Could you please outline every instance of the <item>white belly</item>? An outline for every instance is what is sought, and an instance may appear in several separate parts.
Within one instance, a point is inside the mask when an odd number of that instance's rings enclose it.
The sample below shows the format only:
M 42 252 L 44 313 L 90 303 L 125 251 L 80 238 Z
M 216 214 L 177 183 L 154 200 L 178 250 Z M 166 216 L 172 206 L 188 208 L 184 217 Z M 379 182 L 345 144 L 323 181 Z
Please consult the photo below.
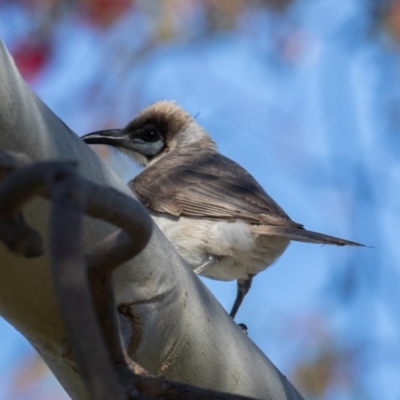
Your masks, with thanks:
M 230 222 L 215 221 L 197 218 L 173 217 L 158 213 L 152 215 L 153 219 L 184 260 L 185 260 L 193 270 L 208 261 L 210 255 L 221 257 L 220 261 L 207 269 L 201 275 L 214 279 L 229 281 L 227 280 L 247 279 L 250 275 L 254 275 L 268 267 L 282 254 L 289 244 L 290 239 L 274 236 L 263 236 L 254 234 L 248 229 L 248 225 L 240 221 Z

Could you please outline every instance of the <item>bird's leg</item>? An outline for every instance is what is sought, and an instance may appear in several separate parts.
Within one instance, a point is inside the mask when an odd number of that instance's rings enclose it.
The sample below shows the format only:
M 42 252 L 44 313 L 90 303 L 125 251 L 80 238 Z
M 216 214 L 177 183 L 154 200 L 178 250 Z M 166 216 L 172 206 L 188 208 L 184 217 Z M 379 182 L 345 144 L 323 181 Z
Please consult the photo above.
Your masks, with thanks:
M 194 273 L 198 275 L 202 273 L 210 267 L 220 261 L 221 257 L 219 257 L 215 255 L 209 255 L 209 259 L 206 262 L 195 269 L 194 268 Z
M 237 312 L 244 298 L 248 292 L 251 286 L 253 276 L 250 276 L 246 279 L 241 279 L 237 280 L 237 295 L 231 311 L 230 316 L 234 319 Z

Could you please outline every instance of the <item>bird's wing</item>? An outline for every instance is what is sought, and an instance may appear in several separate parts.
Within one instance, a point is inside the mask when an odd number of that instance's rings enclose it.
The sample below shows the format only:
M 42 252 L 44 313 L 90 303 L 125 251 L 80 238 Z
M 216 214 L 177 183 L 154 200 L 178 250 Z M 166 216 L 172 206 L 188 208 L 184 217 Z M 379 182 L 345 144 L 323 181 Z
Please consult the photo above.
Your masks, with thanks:
M 233 161 L 216 152 L 197 151 L 188 147 L 187 151 L 174 151 L 163 157 L 152 166 L 147 168 L 133 180 L 129 184 L 140 200 L 149 210 L 177 216 L 199 217 L 213 219 L 232 221 L 239 220 L 253 224 L 264 224 L 298 228 L 303 226 L 292 221 L 280 206 L 266 193 L 252 176 L 243 168 Z

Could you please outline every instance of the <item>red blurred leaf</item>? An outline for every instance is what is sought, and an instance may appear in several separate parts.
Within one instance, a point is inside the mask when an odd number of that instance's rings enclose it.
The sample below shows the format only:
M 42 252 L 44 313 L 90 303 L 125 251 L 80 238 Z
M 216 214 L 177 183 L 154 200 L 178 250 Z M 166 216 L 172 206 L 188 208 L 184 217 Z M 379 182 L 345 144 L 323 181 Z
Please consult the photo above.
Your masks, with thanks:
M 40 41 L 36 39 L 28 38 L 17 43 L 13 48 L 12 53 L 15 62 L 22 76 L 29 82 L 33 82 L 41 72 L 51 56 L 51 47 L 47 41 Z
M 85 16 L 88 21 L 93 24 L 101 27 L 105 27 L 110 25 L 120 18 L 124 13 L 128 12 L 130 8 L 134 5 L 134 0 L 83 0 L 81 3 L 82 8 Z
M 388 6 L 386 12 L 384 16 L 384 24 L 387 30 L 390 35 L 396 42 L 400 42 L 400 0 L 395 0 Z

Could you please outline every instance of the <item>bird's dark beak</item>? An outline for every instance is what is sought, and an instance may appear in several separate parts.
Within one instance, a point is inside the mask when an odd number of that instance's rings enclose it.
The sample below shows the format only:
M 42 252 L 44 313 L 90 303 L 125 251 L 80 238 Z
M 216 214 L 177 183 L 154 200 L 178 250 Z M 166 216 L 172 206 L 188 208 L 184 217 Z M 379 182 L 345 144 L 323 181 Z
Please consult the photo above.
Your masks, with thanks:
M 102 144 L 113 145 L 115 146 L 120 145 L 123 140 L 126 139 L 126 134 L 124 129 L 114 129 L 110 130 L 106 130 L 93 132 L 85 135 L 80 138 L 88 144 Z

